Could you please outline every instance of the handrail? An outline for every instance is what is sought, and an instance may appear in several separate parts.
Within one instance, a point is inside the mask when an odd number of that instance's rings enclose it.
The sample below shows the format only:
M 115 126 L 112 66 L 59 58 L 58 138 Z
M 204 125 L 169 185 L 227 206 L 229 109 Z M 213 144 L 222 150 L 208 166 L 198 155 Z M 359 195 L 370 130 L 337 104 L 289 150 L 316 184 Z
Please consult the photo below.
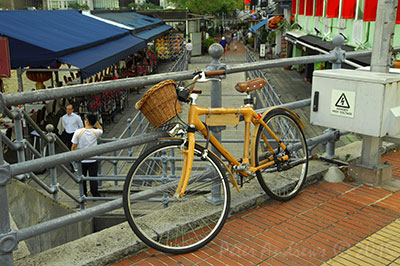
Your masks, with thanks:
M 2 94 L 3 100 L 5 106 L 10 106 L 41 101 L 78 96 L 82 96 L 109 90 L 128 89 L 134 87 L 156 84 L 167 79 L 173 79 L 177 81 L 180 81 L 192 79 L 194 71 L 179 71 L 181 72 L 176 72 L 157 74 L 116 80 L 85 84 L 80 84 L 66 87 L 62 87 L 43 90 L 16 93 L 14 94 Z M 230 65 L 226 70 L 226 74 L 230 74 L 247 71 L 276 67 L 280 67 L 299 64 L 305 64 L 319 62 L 336 60 L 336 54 L 328 54 L 326 55 L 317 55 L 289 58 L 276 59 L 265 61 Z M 363 52 L 351 52 L 351 58 L 363 56 L 369 53 Z
M 48 142 L 52 141 L 50 139 L 41 129 L 30 116 L 25 110 L 22 110 L 22 112 L 26 121 L 27 121 L 29 125 L 33 127 L 35 131 L 39 134 L 41 138 L 47 142 Z
M 49 160 L 49 157 L 40 158 L 28 161 L 21 162 L 17 164 L 13 164 L 8 166 L 7 172 L 9 172 L 10 176 L 16 176 L 16 175 L 40 170 L 44 168 L 49 168 L 57 166 L 61 164 L 68 163 L 72 161 L 80 161 L 80 160 L 96 156 L 96 155 L 119 150 L 124 148 L 138 145 L 153 141 L 158 138 L 168 136 L 165 132 L 160 131 L 156 131 L 156 132 L 148 134 L 144 136 L 137 136 L 109 143 L 101 144 L 91 148 L 76 150 L 55 155 L 51 156 L 51 160 Z M 0 169 L 5 166 L 0 165 Z

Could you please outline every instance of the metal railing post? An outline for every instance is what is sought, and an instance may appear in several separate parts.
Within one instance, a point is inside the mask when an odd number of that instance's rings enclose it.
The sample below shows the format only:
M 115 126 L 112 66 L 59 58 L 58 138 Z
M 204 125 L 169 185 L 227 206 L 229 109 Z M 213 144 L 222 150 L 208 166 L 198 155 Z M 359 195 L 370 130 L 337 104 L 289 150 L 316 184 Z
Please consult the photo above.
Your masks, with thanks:
M 335 61 L 331 61 L 332 65 L 332 69 L 340 69 L 341 67 L 342 62 L 345 60 L 346 56 L 345 51 L 341 49 L 341 47 L 344 43 L 344 39 L 342 35 L 338 35 L 333 38 L 332 42 L 335 46 L 334 50 L 330 51 L 330 53 L 336 55 L 336 59 Z M 335 154 L 335 142 L 340 139 L 338 138 L 340 137 L 339 132 L 337 129 L 330 128 L 326 130 L 329 132 L 333 132 L 331 133 L 338 137 L 334 139 L 327 142 L 326 151 L 324 155 L 325 158 L 331 159 L 336 157 Z
M 78 163 L 77 161 L 78 168 L 77 175 L 78 173 L 79 185 L 78 183 L 79 191 L 80 208 L 82 211 L 85 207 L 85 198 L 83 186 L 83 182 L 87 182 L 83 180 L 82 167 L 82 165 L 80 161 Z
M 118 160 L 112 160 L 112 162 L 114 170 L 114 175 L 117 176 L 118 174 Z M 114 158 L 115 157 L 119 156 L 117 155 L 117 151 L 114 151 L 113 154 Z M 117 186 L 118 186 L 118 181 L 114 181 L 114 185 Z M 113 140 L 115 140 L 115 137 L 113 137 Z
M 128 118 L 127 121 L 127 127 L 128 125 L 127 132 L 127 137 L 131 137 L 132 133 L 132 119 Z M 128 156 L 131 156 L 133 153 L 133 147 L 132 147 L 128 149 Z
M 50 124 L 46 126 L 46 131 L 50 133 L 47 134 L 49 140 L 51 140 L 48 143 L 49 152 L 49 156 L 55 155 L 55 144 L 56 138 L 54 132 L 53 134 L 54 128 L 55 127 L 51 124 Z M 57 200 L 58 194 L 58 183 L 57 176 L 56 167 L 52 167 L 51 169 L 50 167 L 51 187 L 53 189 L 54 189 L 53 199 Z
M 9 165 L 5 163 L 3 157 L 2 138 L 0 135 L 0 265 L 9 266 L 13 266 L 13 252 L 16 248 L 18 243 L 15 236 L 15 232 L 13 232 L 10 225 L 9 208 L 8 203 L 7 190 L 6 186 L 10 181 Z
M 23 135 L 22 118 L 22 110 L 18 108 L 16 110 L 17 114 L 14 121 L 15 138 L 15 142 L 18 143 L 23 143 L 24 139 Z M 25 155 L 25 151 L 23 148 L 17 150 L 17 154 L 18 162 L 23 162 L 26 160 Z
M 102 174 L 102 166 L 104 162 L 104 161 L 99 160 L 98 163 L 98 174 L 96 175 L 101 176 Z M 103 182 L 100 180 L 98 180 L 98 188 L 103 188 Z
M 219 60 L 222 56 L 224 51 L 220 44 L 212 44 L 209 49 L 209 53 L 212 58 L 211 63 L 205 68 L 209 71 L 219 70 L 226 69 L 226 64 L 221 64 Z M 222 107 L 222 90 L 221 81 L 213 80 L 215 81 L 211 81 L 211 108 L 215 108 Z M 208 200 L 214 203 L 214 204 L 218 204 L 222 202 L 221 193 L 221 186 L 216 183 L 211 186 L 211 196 Z M 215 136 L 218 141 L 221 141 L 221 132 L 225 127 L 218 126 L 216 127 L 211 127 L 212 134 Z M 212 150 L 217 156 L 221 156 L 218 150 L 213 147 Z

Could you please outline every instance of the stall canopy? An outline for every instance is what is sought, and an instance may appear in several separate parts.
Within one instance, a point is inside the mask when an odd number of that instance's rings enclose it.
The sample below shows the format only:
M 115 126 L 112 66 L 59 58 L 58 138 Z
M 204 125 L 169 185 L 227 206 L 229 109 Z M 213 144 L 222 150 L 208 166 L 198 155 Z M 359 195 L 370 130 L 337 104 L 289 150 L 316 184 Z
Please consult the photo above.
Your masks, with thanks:
M 74 10 L 46 11 L 23 11 L 0 11 L 0 34 L 9 39 L 11 66 L 14 68 L 31 66 L 32 67 L 40 67 L 55 66 L 57 60 L 63 63 L 66 63 L 81 68 L 83 78 L 86 78 L 102 70 L 124 58 L 145 47 L 145 42 L 141 39 L 132 36 L 128 30 L 117 27 L 83 15 Z
M 269 18 L 265 19 L 257 24 L 249 28 L 250 31 L 253 32 L 257 31 L 259 29 L 263 26 L 267 24 L 268 23 L 268 19 Z
M 296 32 L 287 32 L 286 35 L 287 38 L 295 44 L 297 39 L 298 40 L 305 43 L 309 45 L 309 47 L 315 47 L 324 50 L 328 52 L 334 49 L 335 45 L 330 41 L 325 41 L 323 40 L 319 37 L 307 34 L 299 34 Z M 362 66 L 366 66 L 370 65 L 371 58 L 371 54 L 366 56 L 359 57 L 355 58 L 352 58 L 351 61 Z M 341 48 L 347 52 L 355 51 L 354 47 L 347 45 L 342 45 Z M 301 44 L 296 44 L 299 45 Z
M 147 41 L 150 41 L 159 37 L 167 32 L 172 29 L 172 27 L 164 23 L 163 20 L 156 18 L 139 14 L 135 12 L 123 12 L 97 11 L 99 12 L 93 11 L 91 14 L 97 17 L 124 25 L 131 28 L 134 35 Z

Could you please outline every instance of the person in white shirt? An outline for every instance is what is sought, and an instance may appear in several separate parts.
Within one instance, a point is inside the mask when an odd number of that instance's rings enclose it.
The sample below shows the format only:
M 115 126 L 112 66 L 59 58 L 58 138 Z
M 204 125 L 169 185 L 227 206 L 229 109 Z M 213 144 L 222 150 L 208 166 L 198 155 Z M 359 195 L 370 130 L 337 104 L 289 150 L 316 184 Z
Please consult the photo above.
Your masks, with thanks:
M 77 129 L 74 133 L 72 139 L 72 145 L 71 150 L 82 149 L 93 147 L 97 145 L 97 141 L 99 137 L 103 134 L 103 128 L 97 120 L 97 116 L 94 114 L 88 114 L 85 119 L 85 127 L 81 129 Z M 98 161 L 91 159 L 86 159 L 81 161 L 82 165 L 82 175 L 85 176 L 96 177 L 98 170 Z M 90 188 L 91 194 L 95 197 L 99 197 L 101 196 L 98 190 L 98 182 L 95 180 L 90 180 Z M 83 183 L 83 188 L 85 196 L 87 196 L 87 185 L 85 180 Z
M 193 48 L 193 43 L 192 45 L 190 38 L 186 44 L 186 49 L 188 52 L 188 63 L 191 63 L 191 56 Z
M 72 144 L 71 140 L 74 133 L 77 129 L 82 128 L 84 127 L 83 122 L 80 116 L 74 113 L 73 106 L 69 103 L 66 107 L 66 113 L 62 118 L 62 125 L 64 129 L 64 130 L 61 136 L 66 146 L 70 149 L 71 149 Z

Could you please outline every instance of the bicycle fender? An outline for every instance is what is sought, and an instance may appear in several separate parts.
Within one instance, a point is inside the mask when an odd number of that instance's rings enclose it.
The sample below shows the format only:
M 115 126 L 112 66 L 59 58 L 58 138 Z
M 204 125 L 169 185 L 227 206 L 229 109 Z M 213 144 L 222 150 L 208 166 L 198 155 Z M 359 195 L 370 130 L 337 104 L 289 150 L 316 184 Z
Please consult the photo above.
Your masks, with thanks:
M 303 122 L 302 122 L 300 118 L 296 113 L 289 109 L 284 107 L 281 107 L 277 106 L 279 107 L 274 107 L 267 110 L 262 114 L 262 119 L 268 115 L 268 113 L 272 111 L 273 110 L 280 109 L 288 113 L 293 116 L 293 117 L 299 125 L 303 131 L 304 131 L 306 127 Z

